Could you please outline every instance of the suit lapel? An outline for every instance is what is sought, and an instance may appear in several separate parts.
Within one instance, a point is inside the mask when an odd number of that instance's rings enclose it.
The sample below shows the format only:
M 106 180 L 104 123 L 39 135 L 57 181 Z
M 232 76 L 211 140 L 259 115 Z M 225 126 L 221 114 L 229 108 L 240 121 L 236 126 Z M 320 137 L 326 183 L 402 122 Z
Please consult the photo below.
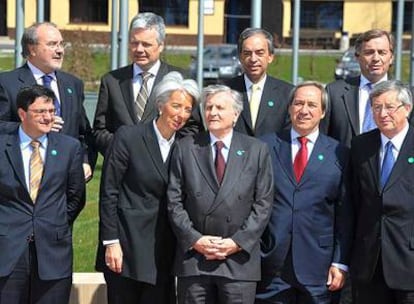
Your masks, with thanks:
M 297 184 L 296 178 L 294 175 L 292 159 L 291 144 L 290 131 L 284 131 L 284 132 L 280 134 L 278 143 L 274 146 L 274 153 L 276 153 L 277 158 L 276 158 L 279 162 L 281 167 L 284 169 L 285 173 L 288 177 L 292 184 Z
M 269 104 L 272 104 L 272 107 L 276 107 L 277 103 L 278 102 L 274 100 L 275 96 L 278 96 L 276 92 L 277 88 L 271 80 L 268 76 L 262 89 L 262 96 L 260 102 L 258 114 L 255 126 L 255 129 L 258 130 L 260 126 L 260 125 L 264 120 L 266 116 L 269 111 Z
M 380 133 L 377 128 L 372 135 L 373 136 L 366 137 L 367 141 L 365 148 L 364 154 L 366 155 L 368 160 L 368 164 L 374 184 L 377 186 L 378 193 L 381 192 L 380 179 L 380 163 L 379 165 L 380 160 L 379 156 L 381 143 Z
M 383 191 L 385 191 L 395 183 L 396 183 L 403 174 L 407 169 L 407 166 L 412 164 L 412 160 L 414 160 L 414 130 L 410 127 L 407 134 L 400 151 L 397 159 L 392 170 L 388 180 L 384 187 Z
M 18 180 L 27 192 L 28 197 L 29 196 L 29 192 L 27 188 L 24 171 L 23 162 L 18 135 L 18 133 L 17 133 L 10 135 L 8 140 L 6 149 L 6 153 L 13 169 L 18 179 Z
M 356 83 L 349 83 L 345 88 L 346 91 L 344 92 L 343 97 L 344 106 L 348 116 L 351 127 L 353 129 L 353 133 L 357 135 L 360 134 L 359 119 L 359 77 Z
M 163 161 L 160 149 L 155 132 L 153 128 L 153 122 L 148 123 L 144 124 L 144 133 L 143 140 L 150 156 L 153 162 L 159 173 L 167 184 L 168 181 L 168 175 L 167 168 Z
M 127 108 L 132 120 L 135 125 L 138 121 L 138 118 L 136 114 L 135 106 L 135 102 L 134 98 L 132 81 L 133 79 L 133 65 L 131 65 L 127 67 L 124 77 L 119 80 L 119 84 L 123 98 Z
M 206 132 L 201 134 L 195 138 L 195 145 L 192 149 L 192 153 L 194 157 L 196 163 L 200 171 L 207 183 L 214 192 L 217 192 L 219 187 L 215 171 L 211 150 L 209 134 Z
M 53 133 L 49 133 L 48 138 L 48 142 L 46 151 L 45 156 L 45 160 L 43 174 L 39 190 L 39 195 L 41 195 L 42 190 L 43 186 L 47 183 L 49 178 L 50 178 L 50 174 L 55 168 L 59 167 L 60 163 L 60 151 L 58 150 L 62 149 Z
M 62 118 L 65 122 L 72 118 L 70 118 L 70 113 L 69 109 L 72 108 L 73 99 L 73 95 L 75 91 L 72 84 L 68 83 L 66 80 L 59 71 L 56 71 L 56 77 L 58 86 L 59 94 L 59 99 L 61 110 L 61 114 Z M 63 124 L 63 128 L 62 133 L 66 128 L 67 124 Z
M 20 72 L 18 78 L 21 83 L 22 83 L 21 87 L 26 86 L 28 86 L 36 84 L 36 81 L 27 63 L 21 67 Z
M 249 100 L 246 87 L 245 84 L 243 75 L 239 76 L 238 75 L 238 79 L 235 82 L 234 90 L 238 91 L 239 92 L 243 95 L 243 110 L 240 115 L 239 119 L 243 119 L 250 130 L 252 130 L 252 126 L 250 109 Z M 259 109 L 260 111 L 260 107 L 259 105 Z

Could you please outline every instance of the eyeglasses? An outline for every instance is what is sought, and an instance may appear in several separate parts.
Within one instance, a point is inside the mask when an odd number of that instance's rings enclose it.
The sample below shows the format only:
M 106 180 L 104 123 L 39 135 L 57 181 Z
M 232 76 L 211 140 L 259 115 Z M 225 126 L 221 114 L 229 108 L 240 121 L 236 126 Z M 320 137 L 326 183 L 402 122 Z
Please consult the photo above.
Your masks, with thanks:
M 56 109 L 54 108 L 52 109 L 30 109 L 26 110 L 29 111 L 35 114 L 36 115 L 43 115 L 47 114 L 54 115 L 56 114 Z
M 397 106 L 398 105 L 372 105 L 372 109 L 374 113 L 378 114 L 382 112 L 383 108 L 387 114 L 391 114 L 395 113 L 399 109 L 405 105 L 402 102 L 401 104 Z
M 66 42 L 62 41 L 49 41 L 51 42 L 44 43 L 49 49 L 54 50 L 58 49 L 59 48 L 65 49 L 66 48 L 68 44 Z

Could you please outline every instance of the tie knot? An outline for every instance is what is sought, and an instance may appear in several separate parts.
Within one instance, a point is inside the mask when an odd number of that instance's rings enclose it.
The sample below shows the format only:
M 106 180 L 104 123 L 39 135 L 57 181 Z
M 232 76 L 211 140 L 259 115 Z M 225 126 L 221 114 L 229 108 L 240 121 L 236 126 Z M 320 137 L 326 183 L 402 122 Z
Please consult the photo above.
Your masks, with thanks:
M 38 150 L 40 146 L 40 142 L 36 140 L 32 140 L 30 143 L 31 147 L 36 150 L 37 148 Z
M 215 144 L 218 151 L 222 151 L 220 150 L 224 147 L 224 143 L 221 141 L 216 141 L 216 143 Z
M 52 83 L 53 78 L 52 76 L 48 74 L 44 74 L 42 77 L 44 85 L 46 86 L 50 86 L 51 81 Z
M 141 75 L 143 82 L 149 81 L 148 80 L 152 75 L 151 73 L 147 72 L 143 72 L 139 75 Z
M 260 88 L 259 84 L 252 84 L 251 89 L 252 91 L 256 91 L 261 89 Z
M 302 146 L 307 144 L 308 141 L 307 137 L 303 136 L 301 137 L 299 137 L 297 138 L 300 143 Z
M 366 86 L 367 90 L 370 91 L 371 91 L 372 87 L 372 83 L 367 83 Z
M 385 146 L 385 149 L 388 150 L 392 150 L 393 146 L 393 143 L 390 141 L 388 141 Z

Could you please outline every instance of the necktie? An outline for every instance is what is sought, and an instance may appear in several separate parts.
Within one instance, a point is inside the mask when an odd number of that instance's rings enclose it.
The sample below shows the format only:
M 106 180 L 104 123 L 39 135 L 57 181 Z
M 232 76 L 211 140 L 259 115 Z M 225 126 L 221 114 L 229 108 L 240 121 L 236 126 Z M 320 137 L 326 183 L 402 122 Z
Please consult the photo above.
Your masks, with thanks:
M 376 128 L 376 125 L 374 121 L 371 106 L 371 100 L 368 98 L 365 109 L 363 124 L 362 129 L 362 133 L 363 133 L 367 132 Z M 370 94 L 372 87 L 371 83 L 368 83 L 366 86 L 368 90 L 368 94 Z
M 394 163 L 394 156 L 392 152 L 393 148 L 393 145 L 391 141 L 388 141 L 386 145 L 385 144 L 385 149 L 381 172 L 380 181 L 382 189 L 383 188 L 387 181 L 389 177 L 393 167 Z
M 53 79 L 53 77 L 47 74 L 45 74 L 42 76 L 43 84 L 44 86 L 52 90 L 51 85 L 51 83 Z M 57 116 L 61 116 L 61 109 L 59 101 L 58 101 L 56 97 L 53 102 L 54 102 L 55 112 Z
M 252 122 L 252 127 L 255 128 L 255 126 L 259 109 L 260 101 L 260 89 L 259 85 L 255 84 L 254 83 L 251 87 L 250 109 L 250 110 Z
M 217 141 L 215 144 L 216 149 L 216 153 L 215 164 L 216 174 L 219 184 L 221 184 L 224 176 L 225 168 L 225 161 L 223 156 L 221 152 L 222 148 L 224 147 L 224 143 L 221 141 Z
M 33 202 L 35 202 L 37 197 L 43 171 L 43 163 L 41 158 L 39 149 L 40 145 L 40 141 L 33 140 L 30 144 L 32 148 L 32 152 L 29 163 L 30 169 L 29 177 L 30 187 L 30 195 Z
M 135 104 L 136 104 L 136 111 L 139 121 L 142 118 L 145 108 L 149 94 L 148 93 L 148 88 L 147 83 L 149 79 L 152 75 L 150 73 L 146 72 L 141 72 L 142 82 L 140 90 L 137 96 Z
M 305 137 L 298 137 L 298 141 L 300 142 L 301 146 L 296 155 L 294 161 L 293 168 L 294 166 L 294 171 L 297 182 L 299 182 L 302 176 L 304 171 L 307 164 L 308 154 L 307 145 L 308 139 Z

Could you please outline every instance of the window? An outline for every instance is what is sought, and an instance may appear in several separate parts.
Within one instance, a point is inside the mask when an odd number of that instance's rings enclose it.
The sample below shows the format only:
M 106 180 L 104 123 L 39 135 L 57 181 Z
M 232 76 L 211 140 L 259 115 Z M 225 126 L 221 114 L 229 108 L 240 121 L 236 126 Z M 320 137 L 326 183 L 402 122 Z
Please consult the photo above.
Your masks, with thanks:
M 173 26 L 188 26 L 189 0 L 141 0 L 139 7 L 140 12 L 152 12 L 159 15 L 163 17 L 166 25 Z
M 323 29 L 342 30 L 343 14 L 343 1 L 301 1 L 300 24 L 301 28 Z M 292 8 L 292 12 L 294 7 L 294 0 L 292 0 L 291 2 Z M 293 14 L 292 16 L 292 28 L 293 26 Z
M 103 23 L 108 24 L 108 0 L 87 0 L 89 1 L 81 0 L 70 0 L 70 23 Z

